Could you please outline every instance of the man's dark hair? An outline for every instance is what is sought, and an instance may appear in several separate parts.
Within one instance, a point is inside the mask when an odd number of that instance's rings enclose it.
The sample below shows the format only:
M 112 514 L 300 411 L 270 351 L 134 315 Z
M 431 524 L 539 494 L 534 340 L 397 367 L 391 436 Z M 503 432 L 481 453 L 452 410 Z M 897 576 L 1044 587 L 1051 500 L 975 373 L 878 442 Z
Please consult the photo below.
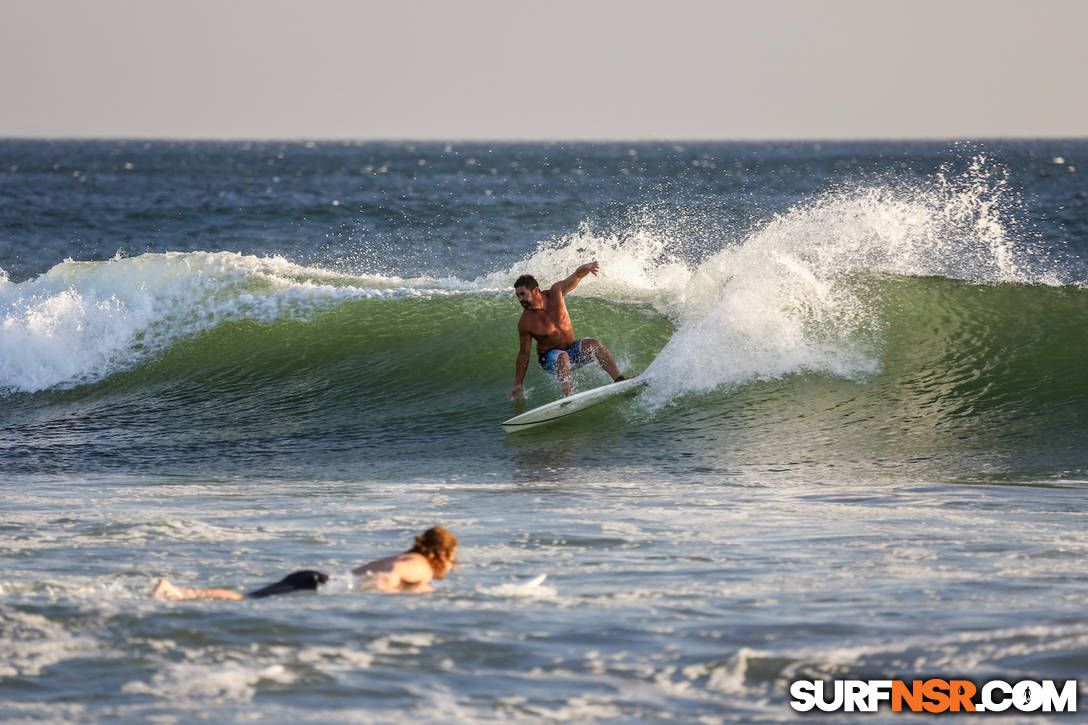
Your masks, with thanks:
M 521 276 L 515 281 L 514 286 L 515 289 L 519 287 L 525 287 L 531 290 L 539 287 L 537 280 L 531 275 L 526 274 Z

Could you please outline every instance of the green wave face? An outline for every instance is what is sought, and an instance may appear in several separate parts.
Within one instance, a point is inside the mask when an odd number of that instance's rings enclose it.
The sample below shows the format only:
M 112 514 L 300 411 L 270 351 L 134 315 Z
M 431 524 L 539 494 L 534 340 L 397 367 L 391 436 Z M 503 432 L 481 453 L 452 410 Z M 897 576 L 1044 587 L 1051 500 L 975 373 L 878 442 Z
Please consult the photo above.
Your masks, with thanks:
M 409 460 L 472 448 L 463 438 L 475 432 L 492 441 L 510 406 L 505 397 L 512 381 L 518 342 L 516 323 L 521 310 L 510 291 L 455 281 L 373 279 L 293 268 L 269 260 L 190 258 L 188 271 L 178 271 L 170 259 L 154 257 L 56 270 L 55 292 L 41 279 L 33 293 L 46 302 L 83 294 L 83 304 L 66 306 L 58 315 L 82 315 L 81 332 L 73 325 L 66 333 L 73 366 L 50 345 L 24 346 L 7 380 L 32 389 L 7 391 L 0 419 L 53 461 L 63 460 L 78 439 L 101 457 L 211 459 L 228 448 L 235 459 L 290 456 L 293 447 L 317 460 L 363 460 L 386 456 Z M 673 330 L 668 320 L 643 304 L 614 304 L 588 297 L 569 301 L 580 333 L 604 339 L 628 369 L 644 369 Z M 554 382 L 533 366 L 528 387 L 538 399 L 558 394 Z M 119 308 L 127 312 L 132 330 L 126 337 L 86 335 L 87 329 L 114 329 Z M 91 290 L 112 284 L 117 296 L 113 305 L 86 304 Z M 47 373 L 78 371 L 62 384 L 34 386 Z M 605 381 L 601 371 L 583 371 L 578 378 L 582 386 Z M 98 278 L 92 286 L 75 278 L 86 273 Z M 121 341 L 103 352 L 98 343 Z M 28 324 L 26 338 L 34 342 L 33 325 Z
M 1026 411 L 1035 408 L 1043 410 L 1084 399 L 1088 386 L 1082 363 L 1088 350 L 1088 340 L 1083 332 L 1088 321 L 1088 291 L 1074 287 L 1060 288 L 1011 284 L 980 286 L 944 279 L 906 279 L 890 284 L 883 301 L 887 370 L 907 399 L 923 410 L 932 410 L 947 419 L 1012 408 Z
M 997 450 L 1007 446 L 1041 462 L 1048 451 L 1061 450 L 1065 459 L 1082 447 L 1088 418 L 1088 380 L 1082 362 L 1088 358 L 1088 338 L 1082 333 L 1088 320 L 1088 290 L 1072 287 L 1060 288 L 1011 284 L 980 286 L 942 279 L 900 280 L 890 286 L 884 300 L 884 373 L 872 384 L 876 394 L 870 404 L 885 410 L 889 425 L 897 424 L 905 431 L 924 440 L 930 435 L 971 448 Z
M 843 340 L 834 321 L 832 335 L 807 318 L 809 340 L 834 339 L 870 365 L 849 375 L 802 367 L 726 380 L 708 389 L 696 380 L 670 380 L 671 369 L 654 355 L 678 356 L 676 323 L 647 305 L 571 297 L 570 308 L 580 334 L 597 336 L 610 346 L 626 371 L 650 370 L 659 390 L 674 390 L 666 400 L 651 390 L 625 417 L 614 411 L 588 412 L 584 421 L 555 435 L 586 435 L 601 422 L 683 447 L 697 439 L 705 449 L 734 454 L 742 450 L 755 461 L 786 444 L 820 459 L 919 460 L 1013 450 L 1026 459 L 1078 458 L 1088 417 L 1088 385 L 1082 363 L 1087 358 L 1088 290 L 1017 284 L 979 285 L 948 279 L 871 275 L 849 281 L 853 298 L 864 300 L 870 314 Z M 231 444 L 258 447 L 274 440 L 336 450 L 376 451 L 393 446 L 401 456 L 424 456 L 455 441 L 497 436 L 497 423 L 512 411 L 504 397 L 513 376 L 519 308 L 505 290 L 389 298 L 346 298 L 316 313 L 309 302 L 273 320 L 231 319 L 177 339 L 142 361 L 92 384 L 7 396 L 14 409 L 49 420 L 60 408 L 78 430 L 114 425 L 138 447 L 160 437 L 193 448 Z M 553 381 L 533 365 L 528 380 L 532 399 L 542 403 L 558 395 Z M 579 372 L 582 387 L 607 382 L 598 370 Z M 980 471 L 1001 463 L 988 458 L 979 461 Z M 700 369 L 696 359 L 680 369 Z
M 701 388 L 651 405 L 658 422 L 678 439 L 698 439 L 702 448 L 728 451 L 746 465 L 770 465 L 789 449 L 796 461 L 879 468 L 908 466 L 966 476 L 1000 477 L 1015 469 L 1016 475 L 1046 477 L 1055 473 L 1084 470 L 1084 431 L 1088 429 L 1088 380 L 1083 361 L 1088 358 L 1088 291 L 1081 288 L 1015 284 L 979 285 L 942 278 L 917 278 L 879 275 L 851 281 L 852 294 L 868 307 L 867 324 L 855 326 L 846 340 L 833 330 L 838 342 L 870 365 L 843 376 L 827 369 L 796 369 L 784 375 L 752 375 L 709 390 Z

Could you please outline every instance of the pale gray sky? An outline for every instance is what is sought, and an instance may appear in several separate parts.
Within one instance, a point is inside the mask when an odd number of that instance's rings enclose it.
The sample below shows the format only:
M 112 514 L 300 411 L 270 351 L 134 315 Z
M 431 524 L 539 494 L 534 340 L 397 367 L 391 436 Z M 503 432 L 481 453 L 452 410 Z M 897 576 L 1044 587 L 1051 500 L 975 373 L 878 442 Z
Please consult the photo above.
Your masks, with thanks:
M 752 0 L 562 1 L 468 0 L 377 2 L 338 0 L 70 0 L 0 0 L 0 136 L 208 138 L 508 139 L 970 138 L 1020 136 L 1088 136 L 1088 0 Z

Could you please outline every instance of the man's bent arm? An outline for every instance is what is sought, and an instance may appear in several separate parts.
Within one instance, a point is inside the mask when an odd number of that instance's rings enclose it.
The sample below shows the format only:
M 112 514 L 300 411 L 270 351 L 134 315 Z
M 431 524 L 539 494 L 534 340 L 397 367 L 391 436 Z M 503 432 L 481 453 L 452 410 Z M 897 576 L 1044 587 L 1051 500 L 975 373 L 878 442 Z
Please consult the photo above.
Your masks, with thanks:
M 600 266 L 598 262 L 594 261 L 589 263 L 581 265 L 567 278 L 555 284 L 551 289 L 556 290 L 565 295 L 574 289 L 584 277 L 591 273 L 596 276 Z

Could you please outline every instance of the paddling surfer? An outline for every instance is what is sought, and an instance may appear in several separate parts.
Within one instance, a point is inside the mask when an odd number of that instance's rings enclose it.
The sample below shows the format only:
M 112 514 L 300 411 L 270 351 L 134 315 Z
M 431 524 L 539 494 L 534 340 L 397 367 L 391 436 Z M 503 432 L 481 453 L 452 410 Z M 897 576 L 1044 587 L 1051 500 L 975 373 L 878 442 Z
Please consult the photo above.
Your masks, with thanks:
M 357 577 L 358 586 L 372 585 L 384 592 L 433 592 L 430 582 L 434 579 L 443 579 L 455 565 L 457 541 L 453 534 L 440 526 L 436 526 L 415 537 L 415 545 L 406 552 L 374 561 L 354 569 L 352 573 Z M 238 600 L 263 597 L 303 590 L 315 590 L 329 579 L 328 575 L 318 571 L 304 570 L 294 572 L 280 581 L 247 594 L 232 590 L 217 588 L 189 588 L 176 586 L 166 579 L 160 579 L 150 594 L 154 599 L 171 600 L 214 599 Z
M 571 395 L 575 389 L 570 370 L 595 360 L 616 382 L 624 378 L 606 347 L 594 338 L 576 339 L 564 298 L 589 274 L 597 275 L 600 267 L 598 262 L 594 261 L 580 266 L 567 278 L 552 285 L 548 290 L 542 291 L 532 275 L 522 275 L 514 283 L 515 296 L 524 309 L 518 324 L 519 343 L 514 384 L 508 396 L 511 400 L 524 398 L 523 382 L 528 369 L 533 338 L 537 341 L 538 362 L 545 371 L 556 375 L 565 397 Z

